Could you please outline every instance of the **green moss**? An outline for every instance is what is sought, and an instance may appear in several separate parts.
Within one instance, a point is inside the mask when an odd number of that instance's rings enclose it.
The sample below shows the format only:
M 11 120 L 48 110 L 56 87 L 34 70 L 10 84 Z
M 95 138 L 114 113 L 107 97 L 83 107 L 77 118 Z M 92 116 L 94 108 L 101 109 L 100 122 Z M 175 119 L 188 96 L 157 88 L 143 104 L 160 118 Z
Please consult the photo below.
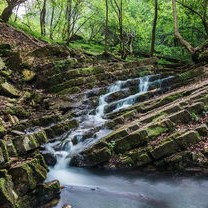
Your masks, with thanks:
M 71 59 L 67 59 L 54 62 L 54 66 L 53 71 L 55 73 L 59 73 L 67 70 L 71 68 L 77 64 L 77 60 L 73 58 L 69 58 Z
M 19 195 L 23 195 L 29 191 L 29 190 L 33 190 L 36 186 L 38 182 L 35 179 L 34 174 L 33 176 L 33 171 L 30 166 L 29 166 L 27 162 L 26 163 L 22 163 L 14 167 L 9 170 L 9 174 L 12 176 L 12 180 L 14 184 L 15 190 L 17 190 L 17 191 Z
M 6 178 L 0 178 L 0 206 L 4 204 L 6 204 L 13 207 L 17 207 L 15 205 L 15 200 L 12 188 L 12 184 L 11 180 L 8 175 Z
M 147 130 L 149 139 L 150 138 L 154 138 L 162 134 L 163 133 L 167 132 L 168 130 L 168 128 L 167 127 L 159 126 L 151 126 L 153 127 L 149 127 Z
M 1 140 L 0 141 L 0 147 L 1 147 L 5 162 L 9 162 L 9 156 L 7 147 L 5 141 Z
M 13 106 L 9 108 L 8 108 L 3 112 L 6 114 L 15 115 L 19 117 L 20 118 L 25 118 L 29 116 L 31 114 L 22 107 L 20 106 Z
M 6 129 L 4 128 L 5 127 L 0 124 L 0 137 L 4 135 L 6 131 Z
M 32 170 L 36 181 L 38 182 L 36 183 L 40 183 L 43 182 L 46 178 L 47 174 L 47 170 L 41 165 L 38 159 L 33 159 L 32 162 L 31 160 L 29 164 L 28 162 L 28 164 Z

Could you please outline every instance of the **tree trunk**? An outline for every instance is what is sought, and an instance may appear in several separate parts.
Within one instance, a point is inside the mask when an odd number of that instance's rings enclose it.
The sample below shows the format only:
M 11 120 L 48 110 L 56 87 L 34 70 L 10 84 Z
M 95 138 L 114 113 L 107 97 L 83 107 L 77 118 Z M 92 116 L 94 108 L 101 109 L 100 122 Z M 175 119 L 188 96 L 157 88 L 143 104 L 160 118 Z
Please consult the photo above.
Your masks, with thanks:
M 13 9 L 14 9 L 16 5 L 8 5 L 3 11 L 0 17 L 3 21 L 4 22 L 8 22 L 10 17 L 11 17 Z
M 180 44 L 186 48 L 192 55 L 196 52 L 196 48 L 192 47 L 192 45 L 183 38 L 180 33 L 178 27 L 178 19 L 177 15 L 176 0 L 172 0 L 173 18 L 174 16 L 174 31 L 175 37 L 179 40 Z
M 109 9 L 108 0 L 105 0 L 106 12 L 105 27 L 105 54 L 107 54 L 108 50 L 108 42 L 107 44 L 108 40 L 108 23 L 109 13 Z
M 155 11 L 152 30 L 151 48 L 150 55 L 153 56 L 154 52 L 155 44 L 156 30 L 158 15 L 158 0 L 155 0 Z
M 41 31 L 41 35 L 44 36 L 46 35 L 46 0 L 43 1 L 43 5 L 40 15 L 40 23 Z

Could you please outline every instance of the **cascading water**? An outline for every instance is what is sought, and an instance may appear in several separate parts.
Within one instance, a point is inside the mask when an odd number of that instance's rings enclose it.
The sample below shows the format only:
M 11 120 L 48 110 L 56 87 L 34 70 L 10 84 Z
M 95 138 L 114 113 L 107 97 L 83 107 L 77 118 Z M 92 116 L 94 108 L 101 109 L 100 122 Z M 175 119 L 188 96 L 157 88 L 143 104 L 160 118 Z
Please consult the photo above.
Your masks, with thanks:
M 106 121 L 104 118 L 105 114 L 105 107 L 108 103 L 105 100 L 109 95 L 120 90 L 124 82 L 122 81 L 117 81 L 116 83 L 107 88 L 107 93 L 99 97 L 99 105 L 96 109 L 96 111 L 95 115 L 90 115 L 90 110 L 88 110 L 89 112 L 82 118 L 78 119 L 82 121 L 79 123 L 79 127 L 69 134 L 61 144 L 59 150 L 55 150 L 57 146 L 57 142 L 50 144 L 45 145 L 46 149 L 46 150 L 53 154 L 56 158 L 57 159 L 57 163 L 54 168 L 57 169 L 62 169 L 67 167 L 71 158 L 71 156 L 75 153 L 77 153 L 85 147 L 103 137 L 112 131 L 110 130 L 105 128 L 104 125 Z M 94 133 L 91 138 L 83 139 L 84 135 L 96 128 L 99 130 L 95 132 Z M 76 140 L 76 144 L 74 144 L 73 140 Z
M 105 100 L 113 94 L 122 90 L 130 87 L 128 83 L 134 82 L 137 86 L 137 90 L 136 94 L 131 95 L 119 100 L 118 99 L 115 109 L 112 111 L 115 112 L 128 107 L 132 105 L 136 102 L 136 98 L 147 92 L 150 86 L 155 84 L 156 82 L 160 84 L 165 79 L 157 79 L 150 82 L 150 78 L 159 75 L 148 75 L 150 76 L 139 77 L 141 78 L 130 79 L 123 81 L 118 81 L 113 84 L 107 88 L 107 93 L 99 97 L 99 104 L 96 110 L 94 115 L 90 114 L 91 109 L 88 109 L 88 113 L 82 117 L 78 117 L 79 122 L 79 126 L 75 130 L 71 132 L 65 137 L 63 141 L 48 144 L 45 146 L 47 151 L 48 151 L 56 157 L 57 163 L 54 168 L 57 169 L 62 169 L 68 167 L 70 160 L 73 155 L 78 153 L 85 148 L 111 132 L 111 130 L 106 128 L 105 125 L 106 121 L 105 116 L 105 108 L 110 104 Z M 159 87 L 157 83 L 156 87 Z

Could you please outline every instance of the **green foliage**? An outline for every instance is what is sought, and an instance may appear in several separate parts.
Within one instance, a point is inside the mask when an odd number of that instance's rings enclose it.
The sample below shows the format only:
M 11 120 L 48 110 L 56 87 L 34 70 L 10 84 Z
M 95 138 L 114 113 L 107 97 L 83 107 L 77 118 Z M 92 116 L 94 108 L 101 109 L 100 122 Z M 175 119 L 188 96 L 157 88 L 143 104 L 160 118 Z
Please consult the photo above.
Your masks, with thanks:
M 108 143 L 109 148 L 111 151 L 115 151 L 114 150 L 116 144 L 115 141 L 112 141 Z
M 101 54 L 104 50 L 104 36 L 106 31 L 105 24 L 105 1 L 89 0 L 74 0 L 70 1 L 62 0 L 55 0 L 51 1 L 47 1 L 46 10 L 46 16 L 45 23 L 46 35 L 41 35 L 40 22 L 40 15 L 43 5 L 43 1 L 28 1 L 23 5 L 26 9 L 26 13 L 16 18 L 16 14 L 13 15 L 10 21 L 12 25 L 23 30 L 27 33 L 39 39 L 49 42 L 69 43 L 69 47 L 82 49 L 94 54 Z M 133 51 L 141 51 L 149 53 L 150 49 L 152 26 L 154 11 L 154 1 L 136 0 L 123 0 L 123 28 L 124 42 L 128 42 L 129 35 L 133 37 L 132 47 Z M 157 24 L 155 50 L 157 54 L 163 54 L 167 56 L 171 56 L 177 58 L 190 59 L 190 55 L 182 48 L 174 37 L 173 27 L 172 6 L 171 1 L 164 0 L 159 2 L 158 20 Z M 178 3 L 177 5 L 178 11 L 179 29 L 183 37 L 194 46 L 200 45 L 207 37 L 201 18 L 204 14 L 207 22 L 207 15 L 203 0 L 196 1 L 194 0 L 189 1 L 182 1 L 185 5 L 195 11 L 196 13 Z M 117 15 L 115 7 L 112 3 L 113 1 L 109 0 L 109 19 L 107 32 L 108 36 L 108 50 L 112 53 L 119 54 L 119 28 Z M 6 1 L 0 1 L 0 13 L 5 6 Z M 71 1 L 72 12 L 67 11 L 67 3 Z M 66 29 L 69 24 L 69 30 Z
M 197 116 L 195 112 L 192 112 L 190 113 L 193 121 L 197 122 L 199 119 L 199 117 Z

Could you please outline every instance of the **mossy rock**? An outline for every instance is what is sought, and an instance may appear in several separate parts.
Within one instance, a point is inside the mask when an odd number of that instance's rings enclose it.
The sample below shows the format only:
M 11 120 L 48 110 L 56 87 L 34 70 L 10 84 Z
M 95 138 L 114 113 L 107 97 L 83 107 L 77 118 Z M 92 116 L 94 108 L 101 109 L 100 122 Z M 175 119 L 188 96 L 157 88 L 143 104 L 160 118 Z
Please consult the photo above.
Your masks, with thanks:
M 0 206 L 3 207 L 12 207 L 17 208 L 18 206 L 16 204 L 16 194 L 13 189 L 13 184 L 10 176 L 8 175 L 6 170 L 0 170 Z
M 114 140 L 120 139 L 128 135 L 128 133 L 126 129 L 118 129 L 120 130 L 113 131 L 113 132 L 109 134 L 105 137 L 102 139 L 105 140 L 107 142 L 116 141 Z
M 165 119 L 155 124 L 150 125 L 147 129 L 149 139 L 154 139 L 164 133 L 171 132 L 173 130 L 174 130 L 175 125 L 168 119 Z
M 78 122 L 74 119 L 70 120 L 67 120 L 59 123 L 53 126 L 46 128 L 45 129 L 46 134 L 49 140 L 50 139 L 51 139 L 55 137 L 60 136 L 64 133 L 65 133 L 74 128 L 78 126 Z
M 5 163 L 9 162 L 9 155 L 8 150 L 6 144 L 7 143 L 3 140 L 0 140 L 0 148 L 1 148 Z
M 0 138 L 3 137 L 4 133 L 5 135 L 6 130 L 4 126 L 0 124 Z
M 114 151 L 117 153 L 122 153 L 130 149 L 136 148 L 136 147 L 147 144 L 148 140 L 148 134 L 146 130 L 140 130 L 138 131 L 133 133 L 123 138 L 119 139 L 115 141 L 115 146 Z
M 1 94 L 12 98 L 16 98 L 20 96 L 20 92 L 12 85 L 7 82 L 0 84 L 0 88 Z
M 32 133 L 31 135 L 21 136 L 16 137 L 12 140 L 15 148 L 16 149 L 18 154 L 20 155 L 25 154 L 29 151 L 37 149 L 37 148 L 41 146 L 40 145 L 36 139 L 36 138 Z
M 135 149 L 130 151 L 126 153 L 124 154 L 126 154 L 130 157 L 131 157 L 134 162 L 136 167 L 140 167 L 148 164 L 152 161 L 147 152 L 146 149 L 145 149 L 137 148 L 139 149 Z
M 199 114 L 202 114 L 205 108 L 205 106 L 203 102 L 195 102 L 197 103 L 193 103 L 190 107 L 189 105 L 188 109 L 191 113 L 192 112 Z
M 80 154 L 73 157 L 71 161 L 71 164 L 77 166 L 82 166 L 93 167 L 101 164 L 105 162 L 108 162 L 111 157 L 111 151 L 108 147 L 104 147 L 100 149 L 92 149 L 94 148 L 89 149 L 86 151 Z
M 8 139 L 6 142 L 6 144 L 8 152 L 9 157 L 16 157 L 17 156 L 17 152 L 12 141 L 13 140 Z
M 33 171 L 33 174 L 37 183 L 41 183 L 42 182 L 46 179 L 47 175 L 47 169 L 41 165 L 39 160 L 36 158 L 34 159 L 28 163 L 28 164 Z
M 9 107 L 5 110 L 4 111 L 5 114 L 8 114 L 18 116 L 18 118 L 27 118 L 30 114 L 29 112 L 22 107 L 20 106 L 12 106 L 10 107 Z
M 199 135 L 204 137 L 208 136 L 208 128 L 206 124 L 203 124 L 201 125 L 195 129 L 199 134 Z
M 25 194 L 29 191 L 33 190 L 37 185 L 39 182 L 38 180 L 37 182 L 34 176 L 34 172 L 30 166 L 29 166 L 28 162 L 23 162 L 19 164 L 18 164 L 10 169 L 9 172 L 9 173 L 12 177 L 12 180 L 14 184 L 14 187 L 18 194 L 19 195 L 21 196 Z
M 187 124 L 193 120 L 191 115 L 189 111 L 185 110 L 182 110 L 180 111 L 170 115 L 168 118 L 169 119 L 174 123 L 177 124 Z
M 24 196 L 20 199 L 21 207 L 21 208 L 36 207 L 52 207 L 56 205 L 57 205 L 58 201 L 56 200 L 60 198 L 60 183 L 56 180 L 54 181 L 53 181 L 38 185 L 36 189 L 32 192 Z M 53 204 L 46 204 L 53 200 L 54 200 L 54 198 L 56 203 L 52 205 Z
M 155 160 L 162 159 L 160 158 L 166 157 L 177 152 L 178 150 L 178 146 L 175 141 L 169 138 L 165 139 L 163 139 L 160 143 L 155 146 L 149 146 L 148 150 L 152 156 Z
M 71 87 L 73 88 L 68 88 L 61 91 L 56 94 L 61 95 L 65 95 L 69 94 L 69 95 L 73 94 L 77 94 L 81 92 L 81 89 L 78 87 Z
M 200 142 L 201 139 L 200 138 L 199 134 L 195 131 L 189 131 L 185 133 L 176 138 L 175 139 L 175 140 L 178 145 L 179 146 L 183 149 L 187 149 L 186 148 L 191 146 L 192 145 L 197 143 Z

